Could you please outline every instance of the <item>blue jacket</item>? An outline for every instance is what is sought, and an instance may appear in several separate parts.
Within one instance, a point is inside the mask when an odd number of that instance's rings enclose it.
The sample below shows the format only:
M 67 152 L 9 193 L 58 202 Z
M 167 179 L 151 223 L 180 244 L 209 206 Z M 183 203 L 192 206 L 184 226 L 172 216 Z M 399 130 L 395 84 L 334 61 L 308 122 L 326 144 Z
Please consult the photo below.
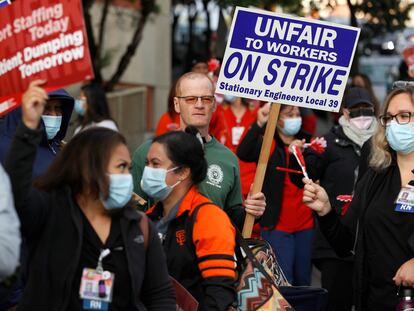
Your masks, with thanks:
M 45 172 L 54 159 L 56 155 L 60 150 L 61 141 L 65 137 L 73 109 L 74 105 L 74 98 L 69 95 L 65 90 L 59 89 L 48 94 L 50 99 L 61 99 L 63 104 L 62 107 L 62 122 L 60 130 L 54 138 L 48 141 L 44 125 L 42 120 L 43 133 L 43 137 L 41 142 L 37 149 L 36 159 L 33 168 L 33 177 L 36 177 Z M 4 164 L 5 158 L 17 126 L 21 120 L 22 116 L 21 107 L 12 111 L 6 115 L 3 126 L 0 130 L 0 162 Z

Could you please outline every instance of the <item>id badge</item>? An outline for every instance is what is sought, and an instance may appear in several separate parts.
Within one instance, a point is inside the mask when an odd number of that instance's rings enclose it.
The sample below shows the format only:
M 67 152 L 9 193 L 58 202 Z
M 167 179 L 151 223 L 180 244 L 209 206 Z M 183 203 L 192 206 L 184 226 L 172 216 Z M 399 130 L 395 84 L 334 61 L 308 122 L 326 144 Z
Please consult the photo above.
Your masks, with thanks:
M 240 140 L 241 137 L 244 131 L 245 127 L 241 126 L 236 126 L 232 128 L 232 144 L 236 146 L 239 144 Z
M 114 279 L 115 275 L 111 272 L 107 271 L 100 272 L 95 269 L 88 268 L 84 268 L 82 274 L 82 275 L 79 293 L 80 293 L 80 298 L 84 300 L 83 307 L 86 310 L 108 310 L 108 306 L 112 299 Z
M 414 187 L 407 185 L 409 186 L 402 187 L 402 188 L 399 194 L 395 203 L 395 211 L 399 212 L 410 213 L 414 213 Z

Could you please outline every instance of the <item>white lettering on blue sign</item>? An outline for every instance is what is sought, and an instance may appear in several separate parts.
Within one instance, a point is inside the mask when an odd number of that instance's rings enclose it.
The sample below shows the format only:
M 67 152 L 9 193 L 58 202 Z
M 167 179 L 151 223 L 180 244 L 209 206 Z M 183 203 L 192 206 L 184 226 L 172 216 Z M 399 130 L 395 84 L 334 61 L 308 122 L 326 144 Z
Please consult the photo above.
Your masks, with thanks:
M 90 300 L 87 299 L 83 300 L 83 309 L 86 310 L 101 310 L 103 311 L 108 310 L 109 306 L 110 305 L 106 302 L 98 300 Z
M 242 97 L 293 105 L 322 110 L 338 111 L 347 81 L 359 34 L 359 29 L 347 26 L 300 18 L 252 9 L 238 7 L 236 10 L 217 86 L 217 93 L 229 94 Z
M 414 208 L 413 208 L 414 206 L 413 205 L 405 204 L 401 204 L 397 203 L 395 209 L 395 211 L 402 212 L 414 213 Z

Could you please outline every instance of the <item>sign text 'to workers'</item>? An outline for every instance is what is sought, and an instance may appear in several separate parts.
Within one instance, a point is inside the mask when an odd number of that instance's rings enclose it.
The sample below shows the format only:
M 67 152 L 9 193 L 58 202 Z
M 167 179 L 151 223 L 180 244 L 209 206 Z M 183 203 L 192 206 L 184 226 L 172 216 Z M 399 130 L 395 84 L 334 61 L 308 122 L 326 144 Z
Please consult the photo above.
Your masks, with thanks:
M 359 29 L 330 23 L 238 7 L 235 13 L 223 62 L 218 80 L 216 92 L 249 98 L 322 110 L 339 111 L 340 103 L 347 81 L 359 35 Z

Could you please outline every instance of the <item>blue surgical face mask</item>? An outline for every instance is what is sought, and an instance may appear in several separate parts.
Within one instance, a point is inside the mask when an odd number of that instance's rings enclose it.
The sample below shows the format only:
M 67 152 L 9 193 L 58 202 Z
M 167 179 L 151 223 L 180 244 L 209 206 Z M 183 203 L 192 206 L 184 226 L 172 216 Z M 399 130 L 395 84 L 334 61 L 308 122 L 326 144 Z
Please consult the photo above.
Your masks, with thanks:
M 84 116 L 86 111 L 85 107 L 86 103 L 86 100 L 84 99 L 76 99 L 75 102 L 74 108 L 77 113 L 81 116 Z
M 50 140 L 54 138 L 56 136 L 60 129 L 62 121 L 62 116 L 56 116 L 42 115 L 42 119 L 44 123 L 47 136 L 48 140 Z
M 148 196 L 152 198 L 156 201 L 161 201 L 168 197 L 174 187 L 180 183 L 180 181 L 171 186 L 166 184 L 166 175 L 167 173 L 177 169 L 178 167 L 173 168 L 169 170 L 162 168 L 154 168 L 147 166 L 145 166 L 142 177 L 141 182 L 141 188 Z
M 105 209 L 110 210 L 119 209 L 124 207 L 130 200 L 132 196 L 133 188 L 133 179 L 131 174 L 109 174 L 109 192 L 107 200 L 101 199 Z
M 232 95 L 225 94 L 223 98 L 224 100 L 225 101 L 231 103 L 236 99 L 236 97 Z
M 284 126 L 285 127 L 281 128 L 282 133 L 288 136 L 292 136 L 296 135 L 299 131 L 301 127 L 302 123 L 302 118 L 298 117 L 296 118 L 289 118 L 283 119 L 284 123 Z
M 414 121 L 407 124 L 399 124 L 395 121 L 392 121 L 386 128 L 386 138 L 391 148 L 397 152 L 403 154 L 407 154 L 414 151 Z

